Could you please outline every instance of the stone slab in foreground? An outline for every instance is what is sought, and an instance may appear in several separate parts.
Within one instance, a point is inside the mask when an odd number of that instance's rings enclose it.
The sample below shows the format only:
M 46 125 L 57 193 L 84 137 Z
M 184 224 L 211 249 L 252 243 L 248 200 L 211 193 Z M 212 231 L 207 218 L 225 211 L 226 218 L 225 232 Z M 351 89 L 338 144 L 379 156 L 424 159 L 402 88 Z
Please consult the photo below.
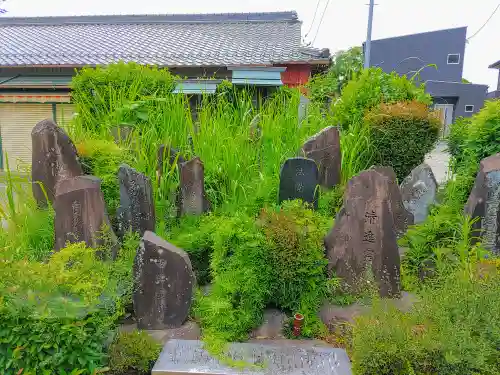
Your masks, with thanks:
M 346 352 L 341 349 L 317 347 L 291 346 L 279 345 L 281 346 L 241 343 L 231 344 L 229 357 L 235 360 L 257 365 L 255 369 L 238 369 L 223 365 L 217 360 L 210 356 L 203 348 L 203 343 L 198 341 L 170 340 L 166 343 L 161 354 L 152 371 L 152 375 L 179 375 L 183 374 L 200 375 L 339 375 L 352 375 L 351 366 Z

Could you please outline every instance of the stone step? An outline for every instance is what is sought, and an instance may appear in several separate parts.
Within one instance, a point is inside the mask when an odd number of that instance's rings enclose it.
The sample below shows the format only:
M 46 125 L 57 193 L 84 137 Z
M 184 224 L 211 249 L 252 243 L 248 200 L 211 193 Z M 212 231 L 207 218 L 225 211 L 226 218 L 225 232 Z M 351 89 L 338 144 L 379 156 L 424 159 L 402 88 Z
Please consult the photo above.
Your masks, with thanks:
M 228 358 L 235 361 L 242 361 L 248 366 L 244 368 L 231 367 L 223 364 L 204 350 L 202 341 L 170 340 L 165 345 L 152 371 L 152 375 L 179 375 L 183 374 L 200 375 L 351 375 L 351 365 L 346 352 L 342 349 L 318 346 L 304 343 L 296 343 L 292 340 L 280 340 L 279 345 L 275 344 L 234 343 L 230 344 Z

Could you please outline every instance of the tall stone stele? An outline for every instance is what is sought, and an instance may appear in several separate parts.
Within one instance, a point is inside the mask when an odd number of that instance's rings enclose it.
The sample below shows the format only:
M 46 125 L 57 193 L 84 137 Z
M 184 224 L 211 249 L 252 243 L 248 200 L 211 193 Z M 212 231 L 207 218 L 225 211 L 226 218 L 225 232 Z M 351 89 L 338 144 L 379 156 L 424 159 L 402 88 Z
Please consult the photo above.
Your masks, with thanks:
M 408 226 L 414 224 L 414 218 L 412 213 L 405 208 L 400 188 L 397 182 L 397 177 L 392 167 L 385 167 L 377 166 L 371 168 L 384 176 L 389 180 L 389 210 L 393 215 L 393 219 L 396 233 L 399 238 L 406 233 Z
M 32 140 L 32 190 L 39 207 L 47 207 L 48 203 L 53 203 L 56 192 L 56 185 L 61 180 L 83 175 L 83 171 L 79 161 L 77 151 L 73 143 L 63 129 L 58 126 L 51 120 L 47 119 L 39 122 L 33 129 L 31 134 Z
M 141 241 L 135 258 L 133 270 L 134 282 L 133 305 L 139 329 L 158 330 L 180 327 L 187 320 L 192 301 L 193 291 L 196 281 L 188 254 L 149 231 L 146 231 Z
M 428 216 L 431 205 L 435 204 L 437 197 L 438 185 L 432 170 L 431 167 L 426 164 L 421 164 L 412 170 L 409 176 L 407 176 L 401 184 L 400 188 L 403 200 L 404 207 L 414 215 L 414 223 L 417 224 L 424 222 Z
M 111 247 L 113 259 L 116 255 L 117 247 L 117 240 L 112 230 L 111 226 L 106 210 L 103 194 L 100 188 L 100 180 L 93 176 L 78 176 L 71 178 L 62 180 L 57 184 L 54 204 L 55 216 L 55 250 L 58 251 L 66 246 L 67 243 L 72 243 L 85 242 L 88 247 L 97 248 L 104 245 Z
M 484 159 L 480 162 L 480 168 L 478 173 L 472 190 L 465 207 L 465 213 L 472 218 L 477 220 L 474 225 L 474 237 L 482 239 L 482 243 L 486 249 L 498 254 L 500 253 L 500 153 Z
M 391 182 L 387 176 L 374 170 L 367 170 L 350 179 L 344 197 L 344 206 L 338 216 L 332 229 L 325 239 L 325 244 L 328 261 L 328 269 L 330 274 L 341 278 L 346 289 L 354 293 L 359 293 L 372 284 L 367 283 L 373 280 L 379 292 L 382 297 L 398 297 L 400 293 L 400 258 L 394 221 L 394 216 L 391 210 Z
M 326 128 L 306 141 L 301 150 L 304 156 L 315 161 L 318 167 L 319 173 L 319 184 L 326 188 L 331 188 L 337 185 L 341 182 L 341 160 L 340 137 L 338 127 L 331 126 Z
M 151 182 L 148 177 L 125 164 L 120 166 L 118 173 L 118 178 L 120 189 L 120 206 L 118 210 L 118 219 L 119 235 L 122 236 L 129 232 L 135 232 L 142 236 L 145 231 L 155 231 L 155 209 L 153 191 Z
M 189 215 L 200 215 L 210 210 L 211 205 L 206 196 L 204 185 L 204 166 L 199 157 L 195 158 L 179 164 L 180 186 L 178 201 L 178 210 L 180 216 Z

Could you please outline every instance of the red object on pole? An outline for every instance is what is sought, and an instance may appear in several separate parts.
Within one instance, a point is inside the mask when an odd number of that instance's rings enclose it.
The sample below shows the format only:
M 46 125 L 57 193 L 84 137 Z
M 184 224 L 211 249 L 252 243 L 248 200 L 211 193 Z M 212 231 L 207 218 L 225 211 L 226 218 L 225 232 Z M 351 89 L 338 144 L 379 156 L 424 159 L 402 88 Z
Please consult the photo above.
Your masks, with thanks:
M 295 314 L 294 316 L 293 331 L 293 335 L 296 337 L 300 336 L 301 332 L 302 325 L 304 320 L 304 316 L 301 314 Z

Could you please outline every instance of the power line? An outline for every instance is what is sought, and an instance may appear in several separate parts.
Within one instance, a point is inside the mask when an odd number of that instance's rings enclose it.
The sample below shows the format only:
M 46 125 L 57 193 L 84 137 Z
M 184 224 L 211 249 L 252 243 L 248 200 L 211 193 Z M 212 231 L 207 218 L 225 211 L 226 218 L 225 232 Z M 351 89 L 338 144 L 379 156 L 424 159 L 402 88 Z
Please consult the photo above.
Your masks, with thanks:
M 308 31 L 305 35 L 304 38 L 308 38 L 307 37 L 311 31 L 314 25 L 314 21 L 315 21 L 321 0 L 318 0 L 317 3 L 313 18 L 312 22 L 311 23 L 310 27 Z
M 319 22 L 315 37 L 314 38 L 312 44 L 314 44 L 317 37 L 325 15 L 330 2 L 330 0 L 328 0 L 323 11 L 323 13 L 321 17 L 320 22 Z
M 496 13 L 500 8 L 500 3 L 499 3 L 493 12 L 484 24 L 479 28 L 477 32 L 472 35 L 471 37 L 467 38 L 467 42 L 468 41 L 477 35 L 482 31 L 491 20 Z

